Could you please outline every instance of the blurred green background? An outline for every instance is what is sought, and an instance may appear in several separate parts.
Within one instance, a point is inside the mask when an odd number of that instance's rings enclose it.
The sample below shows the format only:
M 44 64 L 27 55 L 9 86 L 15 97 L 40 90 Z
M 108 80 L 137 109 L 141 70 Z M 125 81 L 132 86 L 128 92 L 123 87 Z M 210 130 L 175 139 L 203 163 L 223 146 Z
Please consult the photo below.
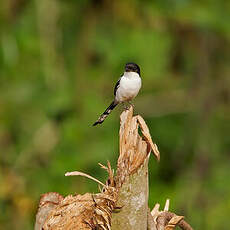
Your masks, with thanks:
M 220 0 L 203 0 L 199 1 L 183 0 L 158 0 L 152 1 L 142 0 L 59 0 L 9 0 L 0 2 L 0 229 L 32 229 L 40 194 L 55 191 L 63 195 L 98 191 L 97 184 L 85 178 L 76 177 L 64 178 L 64 172 L 74 170 L 85 172 L 105 182 L 107 175 L 96 163 L 100 162 L 105 164 L 108 159 L 115 169 L 118 152 L 119 113 L 123 110 L 120 105 L 101 126 L 92 127 L 93 123 L 113 99 L 113 87 L 123 70 L 125 62 L 137 62 L 141 68 L 143 86 L 135 102 L 135 113 L 142 115 L 149 127 L 154 141 L 158 144 L 161 154 L 161 161 L 158 165 L 153 157 L 150 161 L 150 208 L 158 201 L 162 206 L 167 198 L 171 198 L 171 211 L 186 216 L 186 220 L 196 229 L 229 229 L 230 197 L 230 76 L 230 1 Z

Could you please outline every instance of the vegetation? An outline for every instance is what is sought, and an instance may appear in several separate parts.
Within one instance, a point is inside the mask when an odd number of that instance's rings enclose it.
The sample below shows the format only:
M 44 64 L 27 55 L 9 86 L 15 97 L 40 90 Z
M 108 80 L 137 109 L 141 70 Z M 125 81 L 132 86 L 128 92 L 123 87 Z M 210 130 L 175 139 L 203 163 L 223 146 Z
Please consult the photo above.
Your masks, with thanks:
M 53 191 L 63 194 L 93 192 L 97 191 L 97 185 L 82 178 L 64 178 L 64 172 L 77 170 L 90 174 L 102 181 L 107 177 L 97 164 L 99 162 L 106 164 L 106 160 L 110 160 L 114 168 L 118 152 L 118 143 L 119 117 L 122 107 L 116 109 L 100 127 L 92 127 L 93 123 L 113 98 L 113 87 L 122 72 L 126 62 L 133 61 L 140 65 L 144 85 L 135 101 L 135 112 L 143 116 L 161 153 L 161 162 L 150 161 L 150 206 L 160 199 L 163 205 L 167 197 L 171 199 L 171 211 L 185 216 L 194 229 L 227 229 L 230 210 L 230 164 L 230 141 L 229 137 L 230 123 L 230 13 L 230 2 L 222 0 L 208 0 L 196 1 L 188 0 L 162 1 L 118 0 L 114 1 L 98 0 L 59 1 L 55 0 L 10 0 L 0 2 L 0 205 L 0 226 L 4 229 L 32 229 L 40 194 Z

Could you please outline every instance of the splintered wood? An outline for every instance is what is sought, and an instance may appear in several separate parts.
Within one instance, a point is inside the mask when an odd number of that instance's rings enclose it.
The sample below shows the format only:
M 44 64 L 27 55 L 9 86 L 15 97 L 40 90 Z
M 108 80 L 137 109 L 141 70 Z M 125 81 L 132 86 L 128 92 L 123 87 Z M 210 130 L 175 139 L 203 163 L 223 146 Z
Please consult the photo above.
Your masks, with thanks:
M 133 173 L 142 165 L 144 161 L 149 155 L 151 150 L 158 161 L 160 160 L 160 154 L 158 150 L 157 145 L 152 141 L 150 133 L 148 128 L 145 122 L 141 116 L 137 115 L 138 116 L 133 116 L 133 107 L 131 106 L 130 108 L 122 113 L 120 117 L 121 121 L 120 128 L 120 155 L 118 161 L 118 174 L 122 174 L 123 177 Z M 139 127 L 141 132 L 142 136 L 139 133 Z M 126 171 L 126 173 L 123 172 Z

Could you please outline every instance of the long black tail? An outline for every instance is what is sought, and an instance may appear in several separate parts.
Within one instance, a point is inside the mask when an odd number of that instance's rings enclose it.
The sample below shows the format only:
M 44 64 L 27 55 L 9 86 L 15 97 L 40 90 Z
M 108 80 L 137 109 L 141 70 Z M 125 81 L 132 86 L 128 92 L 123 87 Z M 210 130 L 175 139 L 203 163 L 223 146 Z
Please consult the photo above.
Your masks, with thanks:
M 93 125 L 93 126 L 97 126 L 95 125 L 99 124 L 103 123 L 106 118 L 117 105 L 118 103 L 114 101 L 110 104 L 110 105 L 98 119 Z

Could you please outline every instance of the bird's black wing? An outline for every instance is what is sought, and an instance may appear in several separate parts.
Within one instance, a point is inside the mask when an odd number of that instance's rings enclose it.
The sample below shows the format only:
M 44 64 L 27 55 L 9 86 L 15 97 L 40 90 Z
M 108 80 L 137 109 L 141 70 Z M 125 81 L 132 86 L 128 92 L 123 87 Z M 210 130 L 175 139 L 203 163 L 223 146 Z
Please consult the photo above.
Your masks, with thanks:
M 122 75 L 117 82 L 114 88 L 114 96 L 116 96 L 117 89 L 118 89 L 120 85 L 120 82 Z

